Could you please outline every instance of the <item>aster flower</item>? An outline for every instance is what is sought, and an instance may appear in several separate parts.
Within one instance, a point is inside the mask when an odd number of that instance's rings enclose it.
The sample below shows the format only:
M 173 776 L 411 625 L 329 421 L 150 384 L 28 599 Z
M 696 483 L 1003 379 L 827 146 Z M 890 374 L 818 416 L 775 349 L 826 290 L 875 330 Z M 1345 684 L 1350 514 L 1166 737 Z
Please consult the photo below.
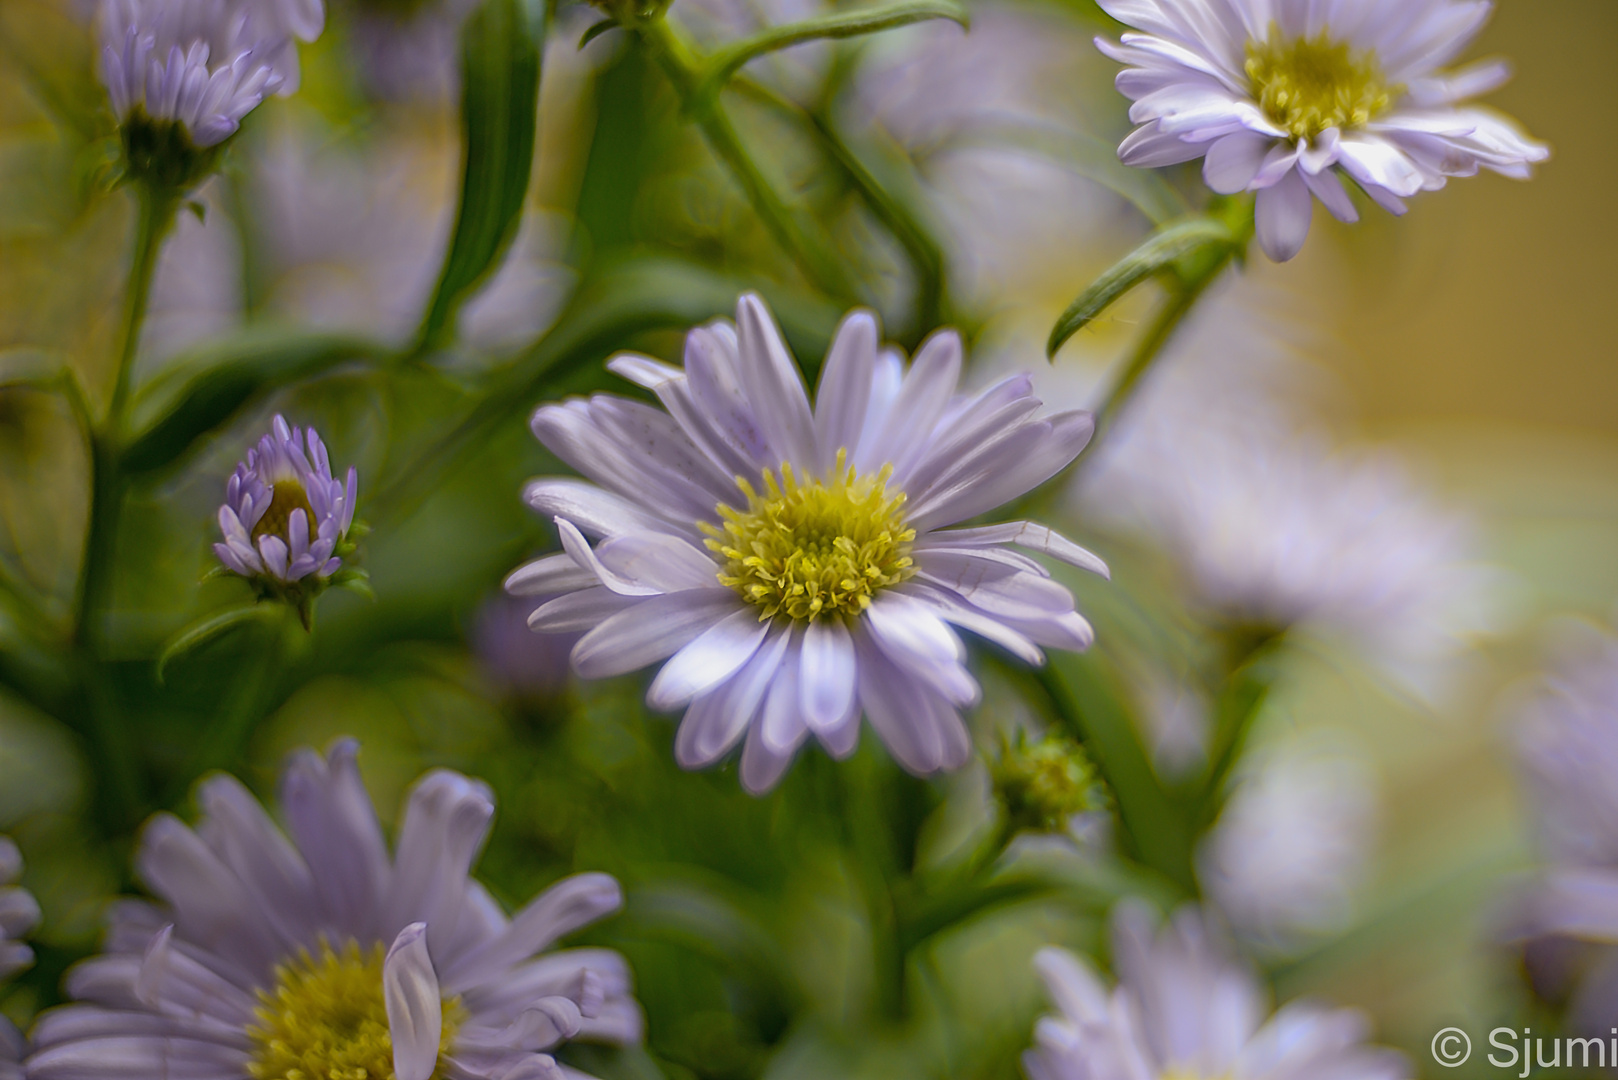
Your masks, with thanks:
M 1265 307 L 1208 304 L 1159 363 L 1078 484 L 1079 504 L 1093 520 L 1161 547 L 1180 565 L 1192 600 L 1210 620 L 1237 629 L 1270 633 L 1294 629 L 1355 651 L 1397 686 L 1432 704 L 1446 697 L 1471 642 L 1498 627 L 1502 574 L 1479 560 L 1471 523 L 1415 482 L 1392 451 L 1344 449 L 1335 444 L 1305 398 L 1302 363 L 1281 347 L 1281 331 L 1264 327 Z
M 1107 14 L 1141 31 L 1096 43 L 1108 56 L 1128 66 L 1117 78 L 1117 88 L 1134 102 L 1129 118 L 1140 126 L 1120 145 L 1119 154 L 1128 165 L 1161 166 L 1203 157 L 1206 183 L 1218 193 L 1257 192 L 1257 236 L 1265 253 L 1282 262 L 1298 253 L 1310 227 L 1312 196 L 1345 223 L 1357 220 L 1357 211 L 1339 179 L 1346 175 L 1380 206 L 1402 215 L 1407 197 L 1485 168 L 1521 180 L 1550 153 L 1503 116 L 1462 102 L 1497 88 L 1510 76 L 1507 64 L 1493 60 L 1454 71 L 1441 70 L 1464 50 L 1485 23 L 1492 5 L 1482 0 L 1215 0 L 1180 4 L 1172 0 L 1099 0 Z
M 177 188 L 189 187 L 206 174 L 211 162 L 210 150 L 236 132 L 243 117 L 271 94 L 290 94 L 299 82 L 295 39 L 314 40 L 324 24 L 320 0 L 104 0 L 99 12 L 100 74 L 120 124 L 129 167 L 135 174 L 157 179 Z
M 1314 1080 L 1327 1076 L 1344 1080 L 1398 1080 L 1411 1075 L 1407 1062 L 1397 1052 L 1365 1044 L 1368 1022 L 1360 1012 L 1301 1001 L 1291 1002 L 1267 1018 L 1267 995 L 1253 974 L 1229 955 L 1222 941 L 1193 906 L 1182 908 L 1168 925 L 1154 931 L 1154 917 L 1142 906 L 1126 901 L 1113 913 L 1114 964 L 1120 979 L 1112 992 L 1083 961 L 1062 949 L 1048 948 L 1036 955 L 1035 963 L 1058 1013 L 1038 1021 L 1034 1047 L 1023 1055 L 1029 1080 L 1178 1080 L 1219 1077 L 1234 1080 Z
M 22 870 L 21 856 L 14 842 L 7 837 L 0 836 L 0 979 L 4 979 L 33 963 L 33 951 L 18 940 L 32 930 L 39 920 L 40 912 L 38 905 L 30 893 L 14 884 Z M 0 1032 L 0 1058 L 3 1058 L 4 1036 Z M 4 1077 L 3 1066 L 0 1066 L 0 1077 Z
M 547 448 L 590 480 L 542 479 L 528 485 L 527 502 L 556 521 L 565 550 L 518 568 L 506 584 L 517 595 L 564 594 L 536 609 L 529 624 L 539 630 L 588 630 L 572 651 L 573 668 L 585 679 L 624 674 L 668 658 L 646 698 L 658 710 L 686 709 L 676 741 L 676 757 L 687 769 L 711 764 L 745 738 L 741 779 L 755 793 L 773 786 L 811 732 L 836 757 L 853 752 L 863 713 L 902 766 L 920 775 L 961 766 L 972 746 L 959 712 L 980 696 L 953 625 L 973 631 L 1030 663 L 1043 662 L 1042 646 L 1082 650 L 1093 636 L 1066 589 L 1013 544 L 1104 574 L 1101 560 L 1045 527 L 1027 521 L 949 530 L 1029 490 L 1068 465 L 1091 437 L 1092 417 L 1076 410 L 1039 419 L 1026 375 L 1006 379 L 975 395 L 956 395 L 963 346 L 952 330 L 933 335 L 906 369 L 898 353 L 880 348 L 876 319 L 864 311 L 846 317 L 827 356 L 813 411 L 801 376 L 761 299 L 743 295 L 735 324 L 717 320 L 687 335 L 684 370 L 645 357 L 620 355 L 609 368 L 657 394 L 667 412 L 609 394 L 544 406 L 533 416 L 532 429 Z
M 1519 707 L 1516 747 L 1535 813 L 1544 868 L 1510 900 L 1504 937 L 1527 945 L 1528 969 L 1540 990 L 1554 997 L 1567 997 L 1575 1027 L 1601 1033 L 1618 1020 L 1618 897 L 1618 798 L 1611 781 L 1618 764 L 1618 638 L 1608 630 L 1589 627 L 1566 636 L 1553 667 Z
M 1313 936 L 1341 928 L 1350 914 L 1355 887 L 1361 883 L 1372 853 L 1377 802 L 1373 775 L 1364 757 L 1338 739 L 1317 738 L 1293 740 L 1257 753 L 1244 765 L 1245 774 L 1199 851 L 1199 876 L 1208 894 L 1242 937 L 1283 951 Z
M 113 911 L 104 952 L 70 971 L 66 988 L 77 1002 L 41 1016 L 26 1069 L 33 1080 L 69 1080 L 102 1075 L 151 1080 L 180 1076 L 269 1080 L 365 1075 L 383 1080 L 535 1080 L 568 1075 L 546 1051 L 573 1037 L 620 1042 L 638 1040 L 641 1022 L 622 957 L 601 948 L 545 952 L 558 938 L 618 908 L 621 891 L 606 874 L 583 874 L 561 881 L 509 919 L 468 874 L 488 831 L 494 808 L 487 785 L 448 770 L 429 771 L 411 790 L 391 857 L 356 766 L 356 744 L 345 739 L 322 757 L 307 749 L 292 755 L 281 781 L 281 801 L 290 840 L 237 779 L 216 775 L 199 790 L 204 816 L 195 832 L 167 813 L 155 817 L 142 832 L 136 868 L 163 904 L 126 900 Z
M 325 587 L 342 566 L 341 553 L 352 548 L 345 542 L 352 527 L 357 494 L 357 472 L 350 466 L 345 484 L 333 477 L 326 448 L 312 427 L 306 432 L 275 416 L 271 433 L 264 435 L 227 481 L 226 501 L 217 515 L 224 542 L 214 544 L 215 553 L 228 570 L 254 580 L 264 592 L 304 603 Z
M 28 1050 L 26 1041 L 9 1020 L 0 1017 L 0 1080 L 23 1080 L 23 1072 L 21 1064 Z

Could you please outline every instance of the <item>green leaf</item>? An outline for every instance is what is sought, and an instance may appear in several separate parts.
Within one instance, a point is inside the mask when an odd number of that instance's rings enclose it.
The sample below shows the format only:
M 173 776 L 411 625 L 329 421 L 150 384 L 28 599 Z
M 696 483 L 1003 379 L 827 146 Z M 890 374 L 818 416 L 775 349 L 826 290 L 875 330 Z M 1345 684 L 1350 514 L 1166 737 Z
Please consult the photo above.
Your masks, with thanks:
M 183 456 L 203 437 L 231 419 L 245 405 L 273 389 L 358 359 L 375 358 L 382 351 L 373 343 L 351 338 L 320 334 L 276 332 L 251 332 L 176 361 L 161 378 L 142 390 L 135 404 L 135 433 L 123 453 L 123 468 L 135 475 L 167 467 Z
M 577 48 L 582 51 L 587 45 L 598 37 L 620 25 L 616 20 L 608 18 L 595 23 L 588 27 L 581 36 Z
M 1227 222 L 1210 217 L 1197 216 L 1162 229 L 1105 272 L 1070 305 L 1053 327 L 1047 346 L 1047 355 L 1052 357 L 1066 340 L 1096 317 L 1114 302 L 1150 276 L 1169 268 L 1182 257 L 1206 248 L 1234 251 L 1243 246 L 1244 240 Z
M 420 347 L 431 347 L 452 330 L 460 306 L 491 271 L 495 269 L 517 230 L 527 192 L 535 144 L 545 19 L 524 0 L 487 0 L 466 23 L 462 33 L 462 106 L 464 169 L 457 220 L 441 275 L 420 332 Z
M 279 604 L 254 602 L 226 609 L 195 621 L 170 638 L 161 651 L 156 661 L 155 676 L 159 685 L 163 682 L 167 666 L 174 660 L 249 623 L 270 623 L 283 617 L 284 613 Z
M 708 57 L 694 97 L 698 101 L 719 90 L 738 71 L 756 57 L 809 41 L 860 36 L 924 21 L 943 18 L 967 27 L 969 18 L 966 8 L 953 0 L 903 0 L 891 5 L 834 13 L 803 21 L 769 28 L 752 37 L 723 46 Z

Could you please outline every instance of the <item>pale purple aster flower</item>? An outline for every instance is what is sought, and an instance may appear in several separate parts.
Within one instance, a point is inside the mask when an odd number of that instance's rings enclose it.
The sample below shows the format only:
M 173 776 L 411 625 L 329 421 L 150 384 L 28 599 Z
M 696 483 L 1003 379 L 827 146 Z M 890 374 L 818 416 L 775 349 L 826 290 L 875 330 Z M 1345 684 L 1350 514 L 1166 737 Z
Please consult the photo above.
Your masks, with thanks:
M 27 1068 L 31 1080 L 80 1080 L 101 1075 L 143 1080 L 192 1077 L 274 1080 L 297 1076 L 367 1076 L 396 1080 L 560 1080 L 569 1075 L 546 1051 L 574 1037 L 623 1043 L 638 1040 L 642 1023 L 622 957 L 594 947 L 544 953 L 557 939 L 615 910 L 622 900 L 617 882 L 605 874 L 580 874 L 553 885 L 510 919 L 468 873 L 487 835 L 494 809 L 488 786 L 446 769 L 429 772 L 411 788 L 391 856 L 356 765 L 357 744 L 343 739 L 323 757 L 307 749 L 293 755 L 282 777 L 280 801 L 290 841 L 239 780 L 216 775 L 199 789 L 204 818 L 194 831 L 169 814 L 156 815 L 142 833 L 136 869 L 163 903 L 127 900 L 113 911 L 104 952 L 71 970 L 65 985 L 77 1002 L 41 1016 Z
M 24 1075 L 21 1063 L 28 1053 L 28 1047 L 26 1041 L 9 1020 L 0 1017 L 0 1080 L 23 1080 Z
M 1554 665 L 1521 707 L 1517 733 L 1517 751 L 1531 797 L 1545 867 L 1512 898 L 1504 930 L 1507 939 L 1528 943 L 1528 969 L 1541 990 L 1555 997 L 1567 996 L 1576 1028 L 1600 1032 L 1618 1021 L 1618 932 L 1618 794 L 1612 779 L 1618 772 L 1618 638 L 1609 631 L 1587 628 L 1564 639 Z
M 341 567 L 341 559 L 333 553 L 352 526 L 357 493 L 357 472 L 350 466 L 345 484 L 333 477 L 326 448 L 312 427 L 305 432 L 276 415 L 270 433 L 263 436 L 227 481 L 226 501 L 217 515 L 224 541 L 213 546 L 222 564 L 239 575 L 291 584 L 311 575 L 327 579 Z
M 32 965 L 34 952 L 19 940 L 33 929 L 39 921 L 40 910 L 32 894 L 14 884 L 22 872 L 22 860 L 15 843 L 8 837 L 0 836 L 0 980 Z
M 1037 1022 L 1034 1047 L 1023 1054 L 1029 1080 L 1225 1080 L 1395 1080 L 1412 1075 L 1407 1061 L 1395 1051 L 1366 1044 L 1368 1020 L 1360 1011 L 1295 1000 L 1270 1015 L 1267 994 L 1253 972 L 1233 958 L 1216 931 L 1193 906 L 1185 906 L 1161 929 L 1146 906 L 1127 900 L 1113 912 L 1114 964 L 1119 980 L 1111 991 L 1086 963 L 1063 949 L 1044 948 L 1034 960 L 1058 1012 Z
M 815 408 L 769 311 L 750 293 L 738 303 L 737 322 L 715 321 L 688 334 L 683 369 L 633 354 L 613 358 L 610 369 L 657 394 L 667 412 L 609 394 L 542 406 L 531 421 L 540 442 L 588 479 L 540 479 L 526 489 L 528 503 L 555 519 L 565 551 L 519 567 L 506 582 L 515 595 L 564 594 L 535 610 L 530 625 L 540 630 L 587 630 L 571 656 L 581 678 L 621 675 L 667 659 L 647 693 L 652 708 L 685 711 L 676 740 L 676 758 L 687 769 L 709 765 L 743 740 L 741 782 L 755 793 L 773 786 L 811 732 L 837 758 L 854 751 L 863 713 L 900 764 L 918 775 L 962 766 L 972 747 L 960 711 L 980 698 L 953 625 L 971 630 L 1029 663 L 1043 663 L 1042 646 L 1083 650 L 1093 639 L 1068 590 L 1014 544 L 1102 574 L 1101 560 L 1042 525 L 1024 521 L 948 530 L 1017 497 L 1053 476 L 1082 450 L 1093 430 L 1091 414 L 1077 410 L 1041 418 L 1026 375 L 1007 378 L 974 395 L 957 394 L 963 346 L 953 330 L 932 335 L 907 367 L 898 352 L 881 347 L 876 319 L 862 310 L 845 318 L 825 359 Z
M 1127 164 L 1153 168 L 1203 157 L 1205 181 L 1218 193 L 1257 192 L 1257 238 L 1269 258 L 1283 262 L 1299 252 L 1309 229 L 1313 198 L 1344 222 L 1357 221 L 1356 210 L 1339 177 L 1346 176 L 1382 207 L 1402 215 L 1406 197 L 1443 187 L 1450 177 L 1475 175 L 1482 167 L 1521 180 L 1550 153 L 1501 114 L 1461 103 L 1499 87 L 1509 76 L 1509 67 L 1498 59 L 1444 72 L 1480 31 L 1493 6 L 1482 0 L 1145 0 L 1098 0 L 1105 12 L 1142 32 L 1123 34 L 1120 43 L 1097 39 L 1103 52 L 1128 67 L 1117 76 L 1117 88 L 1134 102 L 1129 118 L 1139 126 L 1118 148 Z
M 471 641 L 474 652 L 490 679 L 502 690 L 516 698 L 539 703 L 555 698 L 565 689 L 569 676 L 569 655 L 580 634 L 538 634 L 528 628 L 528 615 L 548 597 L 514 597 L 498 593 L 481 606 L 472 628 Z
M 238 129 L 241 119 L 271 94 L 290 94 L 299 81 L 295 38 L 312 41 L 324 23 L 318 0 L 104 0 L 99 13 L 100 75 L 121 125 L 137 117 L 147 121 L 172 121 L 182 125 L 194 146 L 204 149 L 221 143 Z

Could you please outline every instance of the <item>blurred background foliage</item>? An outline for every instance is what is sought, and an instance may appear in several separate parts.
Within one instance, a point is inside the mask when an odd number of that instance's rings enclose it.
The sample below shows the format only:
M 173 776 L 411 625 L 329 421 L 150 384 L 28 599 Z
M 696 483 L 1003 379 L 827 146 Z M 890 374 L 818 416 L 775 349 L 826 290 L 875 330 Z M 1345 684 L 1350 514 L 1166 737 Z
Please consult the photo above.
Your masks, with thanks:
M 1044 332 L 1068 301 L 1149 229 L 1197 189 L 1194 171 L 1160 185 L 1121 173 L 1111 157 L 1126 114 L 1087 38 L 1114 26 L 1079 0 L 974 9 L 971 41 L 1003 33 L 1006 11 L 1054 30 L 1020 61 L 1066 123 L 938 130 L 916 103 L 1001 94 L 947 22 L 774 54 L 749 66 L 724 98 L 745 144 L 824 246 L 828 271 L 787 255 L 714 157 L 664 73 L 618 29 L 578 46 L 593 13 L 561 7 L 545 44 L 536 145 L 517 238 L 496 275 L 475 288 L 453 334 L 415 335 L 438 278 L 462 176 L 454 40 L 424 43 L 402 76 L 376 57 L 380 0 L 334 0 L 327 34 L 304 52 L 304 88 L 257 111 L 166 248 L 136 371 L 138 448 L 115 560 L 104 657 L 123 722 L 103 743 L 60 720 L 84 687 L 68 656 L 90 499 L 88 449 L 77 410 L 99 413 L 110 391 L 133 201 L 105 181 L 117 152 L 83 17 L 67 0 L 3 0 L 0 15 L 0 564 L 12 588 L 0 600 L 0 829 L 17 837 L 46 916 L 35 966 L 0 1005 L 19 1022 L 58 999 L 61 972 L 95 943 L 103 904 L 131 881 L 129 835 L 151 808 L 185 807 L 197 776 L 231 767 L 267 796 L 285 751 L 352 733 L 384 821 L 423 767 L 446 764 L 490 781 L 501 809 L 480 873 L 508 904 L 577 869 L 607 870 L 626 884 L 627 910 L 588 935 L 628 955 L 650 1023 L 645 1053 L 577 1050 L 579 1063 L 605 1077 L 1012 1076 L 1043 1000 L 1027 961 L 1048 942 L 1098 952 L 1105 909 L 1125 890 L 1173 901 L 1189 882 L 1105 860 L 1093 844 L 1024 836 L 982 895 L 956 889 L 997 827 L 986 764 L 934 782 L 903 778 L 871 738 L 840 768 L 812 749 L 771 796 L 745 796 L 729 766 L 693 776 L 673 764 L 671 723 L 645 712 L 638 679 L 581 686 L 565 675 L 565 642 L 531 637 L 498 589 L 503 574 L 554 539 L 518 497 L 525 478 L 558 470 L 524 425 L 539 396 L 615 387 L 600 361 L 626 347 L 677 360 L 684 328 L 728 310 L 743 287 L 768 296 L 811 380 L 837 316 L 854 302 L 877 306 L 889 336 L 910 348 L 942 321 L 963 327 L 985 375 L 1005 365 L 1041 367 Z M 1519 74 L 1497 101 L 1555 147 L 1555 158 L 1530 188 L 1487 175 L 1348 229 L 1328 222 L 1294 265 L 1249 264 L 1235 292 L 1312 329 L 1302 350 L 1327 389 L 1324 423 L 1347 445 L 1388 445 L 1476 525 L 1484 556 L 1510 575 L 1508 611 L 1440 706 L 1391 690 L 1350 653 L 1323 646 L 1281 652 L 1255 737 L 1261 749 L 1320 733 L 1335 757 L 1358 762 L 1376 803 L 1370 853 L 1330 931 L 1260 952 L 1281 997 L 1315 994 L 1372 1010 L 1381 1036 L 1421 1064 L 1435 1029 L 1528 1014 L 1511 955 L 1486 943 L 1492 902 L 1531 857 L 1502 711 L 1565 618 L 1610 619 L 1618 592 L 1618 370 L 1612 363 L 1618 167 L 1618 8 L 1607 0 L 1503 1 L 1481 51 L 1512 55 Z M 158 682 L 152 662 L 176 631 L 243 596 L 239 580 L 204 580 L 223 479 L 275 411 L 320 429 L 337 461 L 357 464 L 374 600 L 339 592 L 322 600 L 315 632 L 265 619 L 174 659 Z M 1162 557 L 1060 503 L 1061 526 L 1114 563 L 1113 584 L 1063 576 L 1097 626 L 1097 651 L 1060 669 L 1095 707 L 1145 717 L 1153 692 L 1140 658 L 1168 638 L 1196 665 L 1212 647 Z M 1117 308 L 1037 375 L 1048 400 L 1084 397 L 1145 314 L 1140 297 Z M 1060 702 L 985 653 L 979 746 L 1059 722 Z M 676 0 L 670 17 L 706 44 L 817 9 Z M 1060 205 L 1020 197 L 1025 171 L 995 172 L 971 154 L 986 147 L 1036 157 L 1039 190 L 1067 192 Z M 111 746 L 130 764 L 121 789 L 93 764 Z

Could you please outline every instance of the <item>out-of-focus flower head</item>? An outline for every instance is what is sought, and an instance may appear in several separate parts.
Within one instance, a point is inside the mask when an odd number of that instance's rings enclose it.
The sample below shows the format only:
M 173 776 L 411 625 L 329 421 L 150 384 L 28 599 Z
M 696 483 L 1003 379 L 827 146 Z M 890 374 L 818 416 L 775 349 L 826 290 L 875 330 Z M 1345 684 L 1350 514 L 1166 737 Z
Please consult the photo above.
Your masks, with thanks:
M 66 986 L 78 1003 L 45 1014 L 37 1024 L 27 1074 L 45 1080 L 113 1074 L 140 1080 L 178 1076 L 368 1076 L 398 1080 L 526 1078 L 560 1080 L 567 1074 L 546 1051 L 575 1038 L 626 1044 L 640 1039 L 641 1018 L 623 958 L 602 948 L 549 951 L 559 938 L 617 909 L 622 894 L 612 877 L 588 872 L 559 882 L 510 918 L 468 873 L 488 833 L 494 807 L 488 786 L 446 769 L 428 772 L 408 795 L 395 850 L 390 854 L 356 764 L 357 745 L 345 739 L 323 757 L 307 749 L 293 755 L 283 773 L 280 798 L 290 840 L 240 781 L 227 775 L 213 777 L 199 789 L 204 818 L 195 832 L 167 813 L 154 817 L 142 834 L 135 865 L 163 906 L 129 899 L 114 908 L 103 954 L 77 965 Z
M 8 837 L 0 836 L 0 981 L 33 964 L 33 951 L 19 940 L 30 932 L 39 922 L 40 910 L 32 894 L 15 884 L 22 871 L 22 860 L 15 843 Z M 4 1034 L 0 1032 L 0 1048 L 4 1045 Z
M 1067 831 L 1076 816 L 1098 810 L 1106 805 L 1105 792 L 1094 767 L 1081 745 L 1059 734 L 1049 733 L 1030 743 L 1026 731 L 1019 729 L 1014 740 L 1005 740 L 991 770 L 996 794 L 1004 807 L 1011 828 L 1058 832 Z
M 213 546 L 218 558 L 230 571 L 253 580 L 269 592 L 297 602 L 308 623 L 306 604 L 342 568 L 342 555 L 353 549 L 346 541 L 353 525 L 357 493 L 357 471 L 350 466 L 345 483 L 333 477 L 326 448 L 313 428 L 291 427 L 277 414 L 269 431 L 247 455 L 227 482 L 226 501 L 217 514 L 223 540 Z
M 462 21 L 477 7 L 476 0 L 352 0 L 343 5 L 352 22 L 352 45 L 364 85 L 374 96 L 393 101 L 450 101 L 458 83 L 458 35 Z
M 1129 118 L 1139 126 L 1118 148 L 1127 164 L 1153 168 L 1203 157 L 1205 181 L 1218 193 L 1257 192 L 1257 238 L 1269 258 L 1282 262 L 1296 255 L 1307 236 L 1314 198 L 1345 223 L 1357 220 L 1357 211 L 1340 178 L 1345 175 L 1382 207 L 1402 215 L 1407 197 L 1485 168 L 1517 179 L 1530 176 L 1530 165 L 1548 158 L 1548 148 L 1527 138 L 1508 118 L 1462 102 L 1495 89 L 1510 76 L 1504 61 L 1487 61 L 1448 73 L 1442 69 L 1465 49 L 1485 23 L 1493 5 L 1480 0 L 1220 0 L 1191 4 L 1162 0 L 1098 0 L 1108 14 L 1141 32 L 1123 34 L 1120 44 L 1099 38 L 1096 45 L 1127 68 L 1118 75 L 1117 88 L 1134 102 Z
M 204 177 L 213 165 L 212 149 L 236 132 L 243 117 L 271 94 L 291 94 L 299 80 L 295 39 L 313 40 L 323 28 L 324 14 L 320 0 L 104 0 L 99 11 L 100 73 L 120 124 L 127 165 L 134 176 L 185 191 Z
M 1393 454 L 1339 451 L 1288 384 L 1296 382 L 1297 366 L 1267 355 L 1268 343 L 1249 324 L 1236 329 L 1223 323 L 1242 309 L 1213 305 L 1157 367 L 1125 412 L 1079 483 L 1081 505 L 1096 519 L 1163 546 L 1176 558 L 1202 607 L 1232 627 L 1275 632 L 1296 626 L 1345 640 L 1401 686 L 1432 702 L 1442 697 L 1470 640 L 1493 629 L 1500 614 L 1501 572 L 1477 560 L 1470 523 L 1419 489 Z
M 1266 995 L 1257 978 L 1234 958 L 1196 907 L 1185 906 L 1161 929 L 1146 906 L 1127 900 L 1114 911 L 1114 963 L 1119 982 L 1110 992 L 1087 963 L 1062 949 L 1043 949 L 1034 960 L 1058 1012 L 1037 1022 L 1034 1047 L 1023 1054 L 1029 1080 L 1176 1080 L 1210 1078 L 1237 1080 L 1313 1080 L 1325 1076 L 1372 1080 L 1397 1080 L 1411 1075 L 1408 1063 L 1398 1052 L 1367 1044 L 1368 1022 L 1361 1012 L 1296 1000 L 1269 1016 Z
M 537 604 L 544 604 L 548 597 L 514 597 L 500 593 L 484 603 L 477 614 L 471 635 L 474 652 L 489 676 L 503 690 L 522 701 L 542 704 L 558 696 L 566 686 L 569 678 L 569 654 L 579 634 L 537 634 L 528 628 L 528 617 Z
M 1618 766 L 1618 639 L 1608 630 L 1584 627 L 1565 636 L 1552 668 L 1521 706 L 1515 741 L 1537 821 L 1544 870 L 1512 899 L 1503 930 L 1507 939 L 1527 944 L 1528 969 L 1539 990 L 1551 997 L 1569 997 L 1573 1025 L 1582 1031 L 1603 1032 L 1618 1019 L 1618 891 L 1618 792 L 1611 781 Z
M 1284 949 L 1311 936 L 1339 929 L 1350 914 L 1353 893 L 1367 869 L 1373 843 L 1377 806 L 1373 775 L 1365 760 L 1339 740 L 1297 738 L 1260 754 L 1244 765 L 1245 776 L 1200 850 L 1199 875 L 1208 893 L 1242 937 Z
M 590 480 L 541 479 L 528 486 L 526 500 L 557 523 L 565 550 L 514 570 L 506 587 L 517 595 L 565 594 L 536 609 L 530 624 L 540 630 L 589 630 L 572 651 L 575 672 L 588 679 L 623 674 L 667 659 L 647 694 L 654 709 L 686 709 L 676 740 L 676 758 L 688 769 L 712 764 L 745 737 L 741 781 L 754 792 L 774 786 L 810 732 L 838 758 L 854 751 L 863 713 L 901 765 L 919 775 L 962 766 L 972 750 L 960 710 L 977 702 L 980 688 L 964 666 L 965 648 L 950 624 L 973 630 L 1030 663 L 1043 663 L 1041 646 L 1082 650 L 1093 637 L 1068 591 L 1014 544 L 1099 573 L 1101 560 L 1045 527 L 1027 521 L 949 530 L 1028 491 L 1070 463 L 1090 439 L 1092 418 L 1081 410 L 1041 417 L 1026 376 L 1012 376 L 975 395 L 957 394 L 963 346 L 952 330 L 929 337 L 907 369 L 899 353 L 882 349 L 875 317 L 858 311 L 845 318 L 825 360 L 815 406 L 771 316 L 758 296 L 747 294 L 738 303 L 736 324 L 717 320 L 687 335 L 684 369 L 632 354 L 613 359 L 611 370 L 656 393 L 668 412 L 609 394 L 542 406 L 531 425 L 547 448 Z

